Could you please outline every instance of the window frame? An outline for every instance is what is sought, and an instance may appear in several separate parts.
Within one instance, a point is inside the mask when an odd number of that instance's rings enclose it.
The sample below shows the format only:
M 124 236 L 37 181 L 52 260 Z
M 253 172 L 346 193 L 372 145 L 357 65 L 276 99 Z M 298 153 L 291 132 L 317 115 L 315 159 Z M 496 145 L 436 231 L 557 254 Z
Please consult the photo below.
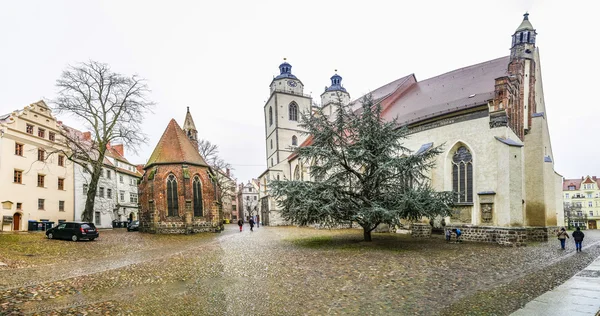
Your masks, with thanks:
M 473 156 L 471 151 L 466 145 L 462 145 L 457 148 L 451 158 L 452 170 L 452 191 L 458 193 L 456 199 L 456 204 L 462 204 L 473 205 L 473 182 L 474 178 L 473 171 Z
M 23 184 L 23 172 L 22 170 L 14 169 L 13 178 L 13 183 L 19 184 Z
M 58 211 L 61 212 L 65 212 L 65 201 L 61 200 L 59 200 L 59 204 Z
M 57 184 L 58 190 L 65 190 L 65 183 L 64 178 L 58 178 L 57 180 Z
M 298 121 L 298 106 L 296 102 L 292 101 L 288 106 L 288 117 L 290 121 Z
M 45 199 L 42 199 L 38 198 L 38 210 L 45 210 Z
M 44 188 L 45 188 L 45 175 L 43 174 L 38 174 L 37 177 L 37 187 Z
M 179 203 L 178 199 L 179 197 L 178 192 L 177 177 L 172 173 L 167 176 L 166 181 L 166 191 L 167 215 L 169 217 L 175 217 L 179 216 Z
M 204 216 L 203 202 L 202 191 L 202 183 L 201 179 L 199 175 L 195 175 L 192 182 L 192 187 L 193 193 L 192 197 L 193 201 L 192 205 L 193 207 L 193 216 L 196 217 L 200 217 Z
M 15 155 L 23 157 L 24 148 L 24 144 L 19 143 L 15 142 Z

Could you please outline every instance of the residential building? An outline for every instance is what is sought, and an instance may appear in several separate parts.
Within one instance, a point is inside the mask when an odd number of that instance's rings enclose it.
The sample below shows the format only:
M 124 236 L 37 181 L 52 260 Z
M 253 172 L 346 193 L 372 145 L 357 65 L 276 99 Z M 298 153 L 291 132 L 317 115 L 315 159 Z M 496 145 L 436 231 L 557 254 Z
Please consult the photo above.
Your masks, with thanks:
M 230 170 L 226 169 L 224 172 L 220 170 L 215 174 L 218 178 L 217 182 L 221 187 L 218 192 L 221 197 L 221 205 L 223 213 L 223 218 L 230 221 L 237 221 L 238 216 L 237 213 L 237 199 L 236 190 L 237 186 L 236 181 L 232 176 Z
M 520 245 L 525 240 L 547 240 L 564 220 L 561 189 L 562 177 L 554 170 L 554 159 L 547 120 L 549 115 L 544 99 L 539 49 L 536 45 L 537 33 L 526 15 L 511 37 L 509 55 L 462 68 L 424 80 L 419 81 L 414 74 L 405 75 L 371 92 L 372 99 L 381 105 L 383 119 L 389 121 L 396 119 L 400 127 L 407 127 L 409 136 L 402 144 L 415 154 L 441 144 L 444 152 L 436 157 L 435 166 L 429 173 L 431 187 L 437 190 L 458 192 L 454 210 L 450 218 L 434 218 L 434 226 L 441 226 L 442 219 L 451 226 L 463 227 L 463 239 L 482 240 L 504 244 Z M 299 112 L 313 113 L 312 97 L 304 93 L 303 84 L 292 72 L 292 66 L 286 61 L 279 66 L 280 74 L 271 81 L 269 98 L 263 109 L 264 114 L 267 170 L 259 176 L 261 187 L 261 213 L 265 222 L 272 225 L 288 224 L 281 218 L 276 201 L 269 195 L 269 182 L 275 179 L 309 180 L 310 164 L 300 159 L 294 152 L 294 147 L 311 145 L 311 138 L 304 135 L 299 123 Z M 351 101 L 349 93 L 341 84 L 342 78 L 336 73 L 321 96 L 321 106 L 325 115 L 332 115 L 337 104 L 350 104 L 356 109 L 360 109 L 362 97 Z
M 124 156 L 124 145 L 120 144 L 112 145 L 108 144 L 105 154 L 104 163 L 97 186 L 96 195 L 94 202 L 94 209 L 93 220 L 96 227 L 107 228 L 113 227 L 113 222 L 124 222 L 138 219 L 138 182 L 142 175 L 137 169 L 135 165 L 131 164 Z M 75 163 L 75 220 L 82 220 L 91 179 L 91 174 L 80 165 Z M 80 139 L 91 141 L 91 132 L 83 132 L 70 128 L 71 132 L 80 134 Z
M 50 108 L 41 100 L 22 109 L 0 116 L 0 196 L 2 221 L 0 229 L 4 231 L 23 231 L 28 229 L 28 221 L 51 221 L 55 223 L 74 219 L 74 186 L 73 163 L 67 159 L 65 155 L 57 152 L 68 150 L 60 145 L 60 137 L 61 123 L 54 117 Z
M 573 205 L 578 212 L 582 213 L 573 215 L 581 217 L 586 216 L 588 221 L 584 222 L 579 221 L 570 223 L 571 226 L 584 226 L 588 229 L 597 229 L 600 224 L 600 178 L 589 175 L 580 179 L 563 179 L 563 196 L 566 206 Z M 570 225 L 565 222 L 565 226 Z
M 253 179 L 244 184 L 240 184 L 238 188 L 238 199 L 239 211 L 245 222 L 247 221 L 252 217 L 259 215 L 259 220 L 263 222 L 259 212 L 259 204 L 258 200 L 259 194 L 259 185 L 257 179 Z

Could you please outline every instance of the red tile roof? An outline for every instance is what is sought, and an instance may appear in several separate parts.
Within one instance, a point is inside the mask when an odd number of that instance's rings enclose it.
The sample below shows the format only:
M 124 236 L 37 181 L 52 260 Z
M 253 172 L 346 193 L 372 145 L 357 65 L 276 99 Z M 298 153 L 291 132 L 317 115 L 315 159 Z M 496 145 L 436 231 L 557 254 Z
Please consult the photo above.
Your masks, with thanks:
M 571 186 L 575 186 L 575 190 L 580 190 L 581 184 L 584 183 L 592 183 L 596 182 L 599 188 L 600 186 L 600 178 L 598 178 L 594 176 L 589 176 L 584 178 L 578 179 L 564 179 L 563 182 L 563 191 L 569 191 L 568 187 Z
M 489 100 L 494 98 L 495 84 L 495 79 L 507 75 L 509 57 L 508 56 L 458 69 L 432 78 L 417 82 L 409 87 L 403 95 L 390 105 L 384 116 L 387 120 L 398 117 L 400 123 L 412 123 L 444 114 L 484 104 Z
M 166 129 L 145 166 L 144 169 L 148 169 L 156 164 L 178 164 L 176 163 L 204 166 L 209 167 L 197 150 L 174 119 L 172 119 L 169 123 Z

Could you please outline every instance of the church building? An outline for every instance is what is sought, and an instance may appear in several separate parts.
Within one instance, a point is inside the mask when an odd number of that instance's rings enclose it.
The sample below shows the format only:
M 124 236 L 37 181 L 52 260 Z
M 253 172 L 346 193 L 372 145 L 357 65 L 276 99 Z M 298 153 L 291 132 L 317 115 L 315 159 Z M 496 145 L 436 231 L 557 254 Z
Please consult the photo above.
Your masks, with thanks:
M 139 185 L 140 203 L 140 231 L 152 233 L 181 233 L 214 232 L 219 230 L 221 223 L 218 207 L 215 184 L 212 171 L 198 152 L 197 131 L 188 107 L 183 130 L 174 119 L 171 120 L 144 168 L 144 174 Z
M 464 239 L 512 245 L 521 245 L 529 241 L 546 241 L 563 222 L 562 178 L 554 169 L 554 161 L 547 122 L 548 116 L 544 100 L 539 53 L 536 43 L 536 33 L 526 13 L 522 22 L 513 34 L 510 43 L 510 55 L 462 68 L 431 78 L 419 81 L 414 74 L 406 75 L 371 92 L 374 101 L 381 104 L 384 118 L 390 120 L 397 119 L 400 126 L 408 127 L 409 135 L 403 145 L 417 153 L 442 144 L 444 152 L 436 158 L 436 166 L 430 173 L 431 185 L 435 190 L 459 192 L 451 217 L 433 219 L 433 226 L 462 227 Z M 303 93 L 303 83 L 291 73 L 291 64 L 284 62 L 280 67 L 280 74 L 271 81 L 271 95 L 264 108 L 265 118 L 267 169 L 260 177 L 261 217 L 273 226 L 287 224 L 278 215 L 278 204 L 269 196 L 268 182 L 275 179 L 309 180 L 310 167 L 293 153 L 294 147 L 311 144 L 298 127 L 298 111 L 310 111 L 312 99 Z M 342 78 L 336 74 L 321 96 L 321 105 L 325 114 L 334 112 L 333 108 L 340 98 L 346 104 L 351 103 L 349 94 L 341 84 Z M 359 106 L 361 97 L 351 102 Z

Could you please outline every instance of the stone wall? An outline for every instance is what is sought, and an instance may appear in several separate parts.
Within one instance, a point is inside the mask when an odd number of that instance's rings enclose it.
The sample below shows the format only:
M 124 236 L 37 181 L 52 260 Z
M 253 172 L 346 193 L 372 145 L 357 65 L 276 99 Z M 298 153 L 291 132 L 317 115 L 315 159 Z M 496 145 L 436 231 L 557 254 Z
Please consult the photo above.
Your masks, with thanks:
M 207 222 L 196 222 L 191 224 L 187 224 L 184 222 L 161 222 L 156 224 L 147 222 L 140 222 L 140 231 L 148 233 L 169 234 L 185 234 L 207 232 L 219 232 L 220 228 L 219 227 Z
M 451 230 L 458 227 L 462 231 L 461 239 L 466 241 L 485 242 L 495 243 L 507 246 L 524 246 L 529 242 L 543 242 L 556 235 L 559 227 L 502 227 L 484 226 L 462 225 L 447 225 L 445 229 L 447 230 Z
M 411 236 L 414 238 L 430 238 L 431 236 L 432 228 L 430 224 L 426 223 L 414 223 L 412 224 L 411 225 Z

